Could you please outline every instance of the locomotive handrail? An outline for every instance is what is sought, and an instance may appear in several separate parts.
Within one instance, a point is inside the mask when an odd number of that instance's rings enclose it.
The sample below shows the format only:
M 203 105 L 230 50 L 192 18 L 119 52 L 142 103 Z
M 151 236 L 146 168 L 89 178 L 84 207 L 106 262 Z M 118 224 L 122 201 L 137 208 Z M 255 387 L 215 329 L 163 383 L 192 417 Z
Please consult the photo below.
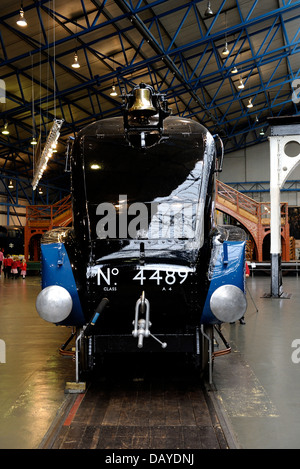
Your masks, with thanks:
M 218 139 L 221 149 L 221 155 L 217 157 L 218 163 L 217 168 L 216 166 L 215 172 L 222 172 L 223 168 L 224 152 L 224 145 L 222 140 L 218 134 L 216 134 L 212 136 L 214 139 Z

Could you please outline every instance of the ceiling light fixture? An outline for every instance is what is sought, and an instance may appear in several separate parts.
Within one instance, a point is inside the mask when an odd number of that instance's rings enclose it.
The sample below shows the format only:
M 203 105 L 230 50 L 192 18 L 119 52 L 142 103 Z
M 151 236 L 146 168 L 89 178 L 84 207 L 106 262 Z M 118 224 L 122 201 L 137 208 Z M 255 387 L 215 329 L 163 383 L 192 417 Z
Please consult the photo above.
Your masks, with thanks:
M 226 40 L 224 48 L 222 52 L 223 57 L 224 56 L 228 56 L 229 55 L 229 51 L 227 42 Z
M 247 105 L 248 108 L 253 108 L 252 98 L 250 98 Z
M 19 17 L 16 23 L 17 23 L 17 25 L 21 27 L 25 27 L 27 26 L 27 22 L 24 15 L 23 5 L 21 3 L 21 7 L 19 13 Z
M 209 2 L 208 0 L 207 8 L 205 12 L 205 16 L 208 17 L 212 16 L 214 14 L 211 8 L 210 0 Z
M 5 123 L 4 128 L 2 130 L 2 134 L 5 135 L 9 135 L 10 131 L 9 133 L 8 127 L 8 123 Z
M 228 56 L 229 54 L 229 52 L 227 40 L 227 33 L 225 33 L 225 45 L 223 50 L 222 53 L 223 56 Z M 225 31 L 227 31 L 227 13 L 225 10 Z
M 116 90 L 115 85 L 112 85 L 112 91 L 110 92 L 110 96 L 117 96 L 117 94 Z
M 101 169 L 101 165 L 97 164 L 99 163 L 94 163 L 92 164 L 91 164 L 90 168 L 93 170 L 97 170 Z
M 80 68 L 80 64 L 79 64 L 77 52 L 75 50 L 74 56 L 74 60 L 72 64 L 72 67 L 75 68 Z
M 33 145 L 37 145 L 37 142 L 34 136 L 31 140 L 30 144 Z
M 260 135 L 263 136 L 264 135 L 264 131 L 263 127 L 260 131 Z
M 238 88 L 240 89 L 244 89 L 245 87 L 244 83 L 243 82 L 242 78 L 240 78 Z
M 110 96 L 117 96 L 117 92 L 115 86 L 114 76 L 113 75 L 112 89 L 110 93 Z M 113 56 L 113 73 L 115 73 L 115 61 Z
M 54 119 L 54 121 L 46 142 L 45 146 L 41 155 L 37 163 L 32 183 L 33 191 L 37 188 L 39 181 L 42 177 L 44 172 L 47 167 L 48 160 L 51 158 L 53 151 L 53 145 L 55 145 L 58 139 L 60 134 L 60 130 L 64 120 L 62 119 Z
M 13 182 L 11 179 L 9 182 L 8 188 L 13 189 L 14 187 Z
M 238 70 L 236 66 L 235 65 L 231 71 L 232 74 L 234 74 L 238 73 Z

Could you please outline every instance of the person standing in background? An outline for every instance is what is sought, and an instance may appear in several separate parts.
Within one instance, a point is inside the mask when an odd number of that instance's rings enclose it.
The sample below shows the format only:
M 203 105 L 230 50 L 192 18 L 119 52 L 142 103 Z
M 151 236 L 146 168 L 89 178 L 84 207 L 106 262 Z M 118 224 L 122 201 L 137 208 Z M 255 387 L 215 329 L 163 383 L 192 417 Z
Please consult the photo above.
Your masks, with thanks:
M 0 278 L 1 276 L 2 265 L 4 257 L 3 250 L 4 252 L 3 247 L 0 251 Z
M 6 264 L 6 268 L 7 278 L 10 278 L 11 276 L 11 269 L 13 260 L 11 256 L 7 254 L 5 264 Z
M 11 270 L 11 275 L 13 279 L 17 279 L 18 275 L 18 258 L 14 258 L 12 263 Z
M 17 279 L 20 276 L 21 272 L 21 261 L 19 257 L 17 257 L 16 259 L 17 275 Z
M 25 259 L 24 257 L 21 263 L 21 274 L 23 278 L 24 279 L 25 279 L 27 270 L 27 264 Z

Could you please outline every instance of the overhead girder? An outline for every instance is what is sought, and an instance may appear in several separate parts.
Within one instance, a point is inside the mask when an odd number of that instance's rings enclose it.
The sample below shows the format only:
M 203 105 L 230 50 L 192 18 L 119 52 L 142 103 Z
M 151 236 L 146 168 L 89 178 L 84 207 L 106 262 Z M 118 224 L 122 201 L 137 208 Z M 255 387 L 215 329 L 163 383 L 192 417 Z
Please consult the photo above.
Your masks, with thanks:
M 174 55 L 179 51 L 185 51 L 189 50 L 190 46 L 191 45 L 186 45 L 183 50 L 183 48 L 182 47 L 172 51 L 170 55 Z M 109 80 L 114 76 L 114 72 L 111 72 L 104 77 L 100 79 L 101 82 Z M 150 59 L 147 59 L 146 63 L 154 63 L 158 62 L 159 56 L 154 56 Z M 255 56 L 255 60 L 259 59 L 262 60 L 262 59 L 266 54 L 265 52 L 264 54 Z M 216 72 L 218 74 L 224 70 L 228 71 L 230 67 L 231 66 L 227 67 L 227 69 L 225 65 L 222 69 Z M 129 73 L 131 70 L 126 67 L 123 67 L 122 71 L 123 69 L 124 74 Z M 216 38 L 216 34 L 214 38 L 212 35 L 208 42 L 213 42 Z M 99 77 L 97 77 L 95 81 L 95 78 L 92 83 L 99 82 L 99 81 Z M 145 64 L 140 62 L 139 67 L 139 68 L 143 67 Z M 269 63 L 267 62 L 263 62 L 261 61 L 259 65 L 264 65 L 264 63 Z M 72 35 L 70 38 L 71 39 L 77 36 L 76 35 Z M 63 55 L 70 53 L 70 51 L 68 51 Z M 297 40 L 294 45 L 296 46 L 298 42 Z M 294 54 L 298 51 L 294 49 Z M 282 47 L 281 50 L 286 48 L 287 47 Z M 183 59 L 181 56 L 181 61 L 186 59 Z M 70 91 L 66 90 L 66 94 Z M 271 51 L 270 54 L 274 52 L 275 51 Z M 295 8 L 294 4 L 293 3 L 293 8 Z M 222 33 L 222 36 L 224 36 L 224 33 Z M 103 38 L 107 40 L 107 37 Z M 294 44 L 290 44 L 289 47 L 292 45 Z M 199 44 L 199 41 L 196 42 Z M 273 16 L 275 15 L 270 15 Z M 198 66 L 199 68 L 199 63 Z M 194 70 L 193 73 L 194 75 Z M 63 90 L 62 93 L 63 95 Z
M 299 114 L 298 107 L 291 100 L 291 84 L 299 75 L 299 71 L 293 71 L 289 64 L 289 58 L 298 53 L 300 28 L 291 40 L 286 29 L 291 21 L 299 20 L 300 1 L 282 1 L 277 9 L 255 16 L 258 0 L 249 1 L 249 10 L 245 16 L 239 0 L 235 1 L 240 20 L 237 24 L 220 28 L 217 21 L 226 13 L 228 0 L 219 1 L 219 6 L 213 17 L 208 20 L 199 12 L 206 2 L 202 0 L 185 1 L 175 8 L 169 0 L 159 0 L 150 2 L 118 0 L 114 2 L 119 8 L 119 15 L 110 15 L 107 1 L 93 0 L 80 2 L 81 8 L 72 19 L 55 10 L 52 0 L 34 0 L 33 4 L 24 6 L 25 13 L 35 10 L 39 18 L 41 33 L 39 40 L 8 24 L 9 20 L 19 12 L 15 11 L 1 17 L 0 24 L 15 34 L 28 45 L 29 50 L 13 57 L 9 56 L 2 35 L 0 39 L 3 55 L 0 65 L 7 71 L 2 75 L 6 81 L 13 75 L 18 78 L 20 97 L 8 91 L 7 96 L 11 106 L 0 113 L 0 119 L 8 120 L 14 124 L 16 136 L 0 140 L 0 158 L 7 149 L 19 159 L 22 152 L 28 155 L 28 166 L 31 165 L 31 126 L 17 117 L 22 113 L 35 121 L 39 116 L 41 133 L 46 137 L 48 125 L 58 111 L 65 120 L 61 133 L 62 140 L 96 118 L 116 115 L 121 112 L 121 101 L 109 96 L 110 85 L 115 78 L 119 89 L 132 87 L 137 81 L 147 81 L 166 94 L 168 99 L 174 102 L 173 112 L 198 119 L 214 133 L 219 132 L 226 140 L 225 150 L 229 151 L 258 142 L 262 137 L 258 133 L 268 115 L 286 112 Z M 88 73 L 84 74 L 69 67 L 66 60 L 74 51 L 75 40 L 79 51 L 83 52 Z M 176 44 L 182 30 L 191 14 L 195 20 L 196 39 L 187 43 Z M 29 80 L 44 89 L 45 95 L 30 102 L 23 90 L 23 79 Z M 42 11 L 65 31 L 65 35 L 57 39 L 50 38 L 41 15 Z M 54 86 L 39 82 L 38 78 L 33 76 L 32 70 L 49 65 Z M 59 68 L 75 79 L 76 84 L 63 86 L 56 81 L 55 71 Z M 233 64 L 237 66 L 247 85 L 242 92 L 237 89 L 237 80 L 230 73 Z M 94 74 L 90 59 L 93 55 L 107 70 L 100 75 Z M 164 20 L 176 13 L 179 19 L 172 32 L 166 30 Z M 101 52 L 101 44 L 116 40 L 119 45 L 107 53 Z M 255 51 L 251 42 L 257 34 L 264 35 L 259 48 Z M 225 36 L 228 40 L 229 54 L 225 60 L 221 55 Z M 280 47 L 272 48 L 273 41 L 282 34 L 285 41 Z M 271 75 L 265 77 L 262 68 L 270 64 L 274 65 Z M 286 74 L 277 74 L 284 60 L 288 65 Z M 251 97 L 256 109 L 248 111 L 246 101 Z M 29 138 L 18 136 L 18 129 L 26 131 Z M 170 8 L 155 13 L 155 8 L 165 5 Z M 131 34 L 139 31 L 139 39 L 131 40 Z M 250 77 L 259 79 L 250 86 Z M 145 52 L 150 46 L 153 52 L 150 56 Z M 91 34 L 104 31 L 101 37 Z M 216 66 L 212 71 L 210 65 L 213 60 Z M 28 64 L 24 68 L 24 59 L 29 59 Z M 83 102 L 84 94 L 89 99 Z M 246 49 L 248 56 L 242 57 Z M 114 27 L 106 31 L 109 25 Z M 223 91 L 226 84 L 227 93 Z

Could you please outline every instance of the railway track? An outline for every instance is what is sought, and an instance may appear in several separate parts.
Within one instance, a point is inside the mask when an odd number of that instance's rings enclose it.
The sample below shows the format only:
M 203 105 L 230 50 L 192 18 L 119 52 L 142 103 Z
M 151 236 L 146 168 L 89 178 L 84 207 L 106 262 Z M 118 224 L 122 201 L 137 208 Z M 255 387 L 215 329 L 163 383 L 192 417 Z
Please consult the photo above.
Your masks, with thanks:
M 214 390 L 206 386 L 190 367 L 178 360 L 174 361 L 174 353 L 161 357 L 156 354 L 147 358 L 140 356 L 138 362 L 131 363 L 137 357 L 123 357 L 122 363 L 119 357 L 109 361 L 101 372 L 101 380 L 98 374 L 88 385 L 85 394 L 67 394 L 64 403 L 40 445 L 40 449 L 91 449 L 114 450 L 176 450 L 185 451 L 204 449 L 233 449 L 238 447 L 225 416 L 216 399 Z

